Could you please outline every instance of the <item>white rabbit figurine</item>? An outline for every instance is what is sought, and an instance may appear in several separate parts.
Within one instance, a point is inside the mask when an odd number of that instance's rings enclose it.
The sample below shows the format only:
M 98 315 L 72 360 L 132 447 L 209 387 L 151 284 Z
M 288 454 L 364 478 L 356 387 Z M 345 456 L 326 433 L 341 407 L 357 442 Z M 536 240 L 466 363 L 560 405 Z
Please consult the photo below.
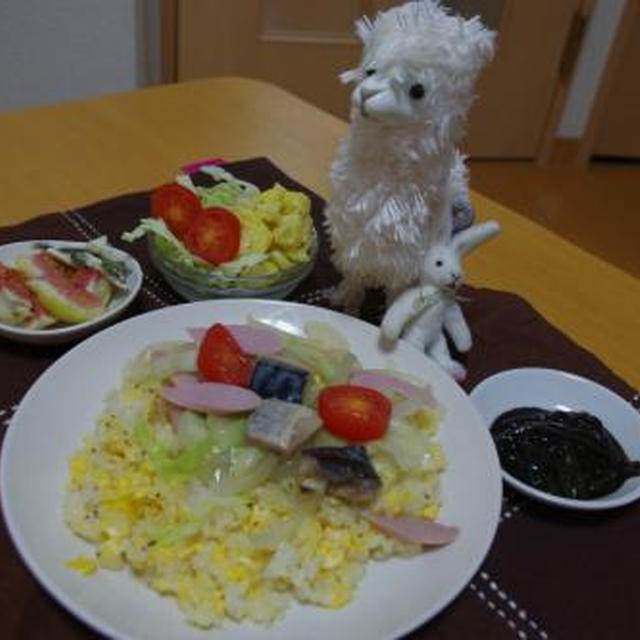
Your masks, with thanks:
M 448 240 L 443 239 L 428 248 L 424 258 L 422 284 L 408 289 L 399 295 L 384 315 L 381 325 L 382 338 L 393 342 L 400 336 L 430 356 L 456 380 L 461 381 L 466 375 L 466 369 L 451 357 L 445 336 L 446 332 L 459 352 L 467 352 L 472 346 L 471 333 L 460 306 L 456 300 L 456 292 L 463 280 L 461 257 L 499 232 L 499 223 L 491 221 L 461 231 Z

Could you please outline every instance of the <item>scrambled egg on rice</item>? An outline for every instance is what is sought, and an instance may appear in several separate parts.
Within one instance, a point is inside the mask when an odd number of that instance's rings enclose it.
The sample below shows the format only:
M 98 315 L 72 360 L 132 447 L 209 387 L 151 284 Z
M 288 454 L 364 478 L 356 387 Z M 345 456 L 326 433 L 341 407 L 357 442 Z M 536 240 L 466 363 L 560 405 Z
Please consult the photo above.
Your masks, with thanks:
M 71 560 L 66 566 L 88 576 L 98 569 L 122 570 L 128 567 L 134 575 L 159 593 L 174 597 L 190 623 L 205 628 L 220 624 L 227 618 L 268 624 L 283 614 L 292 600 L 330 608 L 342 607 L 350 601 L 369 561 L 420 553 L 420 547 L 398 541 L 377 530 L 353 507 L 337 498 L 301 493 L 290 474 L 276 471 L 269 481 L 248 492 L 232 495 L 217 495 L 200 479 L 156 473 L 143 443 L 136 435 L 136 425 L 144 424 L 170 437 L 169 422 L 157 403 L 159 381 L 132 382 L 126 378 L 121 388 L 110 395 L 94 432 L 87 436 L 83 447 L 70 458 L 68 486 L 64 511 L 65 521 L 76 534 L 96 545 L 95 558 L 81 557 Z M 439 477 L 445 466 L 443 454 L 434 438 L 439 412 L 422 406 L 407 417 L 394 422 L 384 438 L 366 446 L 384 485 L 371 510 L 378 513 L 413 515 L 436 518 L 439 507 Z

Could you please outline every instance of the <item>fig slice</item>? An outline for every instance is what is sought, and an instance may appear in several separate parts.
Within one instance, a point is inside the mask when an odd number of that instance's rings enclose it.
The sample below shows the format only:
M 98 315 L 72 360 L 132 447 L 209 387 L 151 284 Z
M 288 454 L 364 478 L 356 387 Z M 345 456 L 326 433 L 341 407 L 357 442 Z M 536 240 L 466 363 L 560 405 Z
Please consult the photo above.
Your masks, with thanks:
M 45 311 L 27 285 L 26 276 L 20 271 L 0 263 L 0 321 L 10 325 L 19 326 L 31 329 L 43 328 L 55 323 L 57 321 Z
M 101 315 L 104 311 L 111 295 L 111 286 L 105 277 L 95 269 L 85 267 L 78 269 L 66 265 L 44 251 L 39 251 L 28 255 L 20 256 L 16 261 L 17 267 L 27 275 L 27 285 L 35 295 L 38 301 L 49 314 L 59 320 L 71 324 L 77 324 L 91 320 Z

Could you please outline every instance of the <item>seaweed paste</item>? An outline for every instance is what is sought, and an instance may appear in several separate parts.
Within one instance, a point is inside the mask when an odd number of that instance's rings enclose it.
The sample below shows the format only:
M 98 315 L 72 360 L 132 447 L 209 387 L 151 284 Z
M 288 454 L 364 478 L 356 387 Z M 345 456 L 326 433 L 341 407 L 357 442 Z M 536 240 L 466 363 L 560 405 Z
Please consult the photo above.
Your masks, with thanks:
M 491 424 L 491 431 L 503 469 L 519 480 L 536 489 L 562 497 L 586 500 L 600 497 L 614 492 L 630 477 L 640 475 L 640 461 L 630 461 L 621 446 L 598 418 L 586 412 L 552 410 L 530 407 L 521 407 L 503 413 Z

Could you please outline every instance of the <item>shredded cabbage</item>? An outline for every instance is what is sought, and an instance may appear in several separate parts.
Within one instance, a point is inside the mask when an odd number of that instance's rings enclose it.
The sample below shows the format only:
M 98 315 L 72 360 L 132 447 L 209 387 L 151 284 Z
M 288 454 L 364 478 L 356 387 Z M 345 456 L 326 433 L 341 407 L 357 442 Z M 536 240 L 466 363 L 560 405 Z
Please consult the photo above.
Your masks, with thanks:
M 171 244 L 180 250 L 185 250 L 184 247 L 177 237 L 171 232 L 164 221 L 158 218 L 141 218 L 138 224 L 133 230 L 122 233 L 121 238 L 127 242 L 133 242 L 141 238 L 148 233 L 152 233 L 164 238 Z
M 174 420 L 175 431 L 178 441 L 183 445 L 187 446 L 203 439 L 207 435 L 208 431 L 204 415 L 190 410 L 182 410 L 176 412 Z
M 222 454 L 226 460 L 228 464 L 219 465 L 212 475 L 209 485 L 214 495 L 227 496 L 249 491 L 265 483 L 278 466 L 280 460 L 277 454 L 252 447 L 245 446 L 232 448 Z
M 195 343 L 186 341 L 168 341 L 151 345 L 144 349 L 132 360 L 128 363 L 125 372 L 125 380 L 132 382 L 151 382 L 165 379 L 177 372 L 196 372 L 197 347 Z
M 215 437 L 215 444 L 221 449 L 228 449 L 240 446 L 244 443 L 248 426 L 248 419 L 245 415 L 237 416 L 229 416 L 210 413 L 206 415 L 206 423 L 207 427 Z
M 156 437 L 156 432 L 152 431 L 145 423 L 139 421 L 134 428 L 133 435 L 136 442 L 146 451 L 150 465 L 160 476 L 167 479 L 174 478 L 184 478 L 198 477 L 204 480 L 210 473 L 220 452 L 215 443 L 216 439 L 215 434 L 211 433 L 200 439 L 183 446 L 177 454 L 173 454 L 171 448 Z
M 195 186 L 189 174 L 181 173 L 176 176 L 176 182 L 199 197 L 204 208 L 216 206 L 229 208 L 255 197 L 260 193 L 259 189 L 251 183 L 237 179 L 229 172 L 216 165 L 207 165 L 199 167 L 198 171 L 210 175 L 217 183 L 211 187 Z
M 203 425 L 192 412 L 184 412 L 180 429 L 187 427 L 186 432 L 178 435 L 180 447 L 177 451 L 169 443 L 161 441 L 157 428 L 151 428 L 142 420 L 137 421 L 132 431 L 134 440 L 146 453 L 151 467 L 161 478 L 183 480 L 198 479 L 209 484 L 214 494 L 225 496 L 247 491 L 265 482 L 278 464 L 278 458 L 275 454 L 244 444 L 248 418 L 208 415 Z
M 213 275 L 221 275 L 229 277 L 237 277 L 243 272 L 267 260 L 268 255 L 263 253 L 252 253 L 240 255 L 234 260 L 215 266 L 189 252 L 184 245 L 169 229 L 163 220 L 154 218 L 142 218 L 137 226 L 132 231 L 122 233 L 122 239 L 128 242 L 133 242 L 148 234 L 154 235 L 156 240 L 155 249 L 171 262 L 179 264 L 186 268 L 202 271 L 203 277 L 209 277 Z
M 346 349 L 328 347 L 324 339 L 317 341 L 309 337 L 300 337 L 279 329 L 272 325 L 250 317 L 247 324 L 255 326 L 265 327 L 282 337 L 284 347 L 278 356 L 286 360 L 299 364 L 305 368 L 310 370 L 319 377 L 322 384 L 336 384 L 348 382 L 353 372 L 361 368 L 359 361 L 353 353 Z
M 410 472 L 415 471 L 428 470 L 430 466 L 430 454 L 428 448 L 430 441 L 430 435 L 417 431 L 401 420 L 393 420 L 384 439 L 377 440 L 369 446 L 374 450 L 383 450 L 392 456 L 396 464 L 402 469 Z
M 158 218 L 142 218 L 134 229 L 128 232 L 124 232 L 120 237 L 127 242 L 133 242 L 150 233 L 162 239 L 177 253 L 181 260 L 188 264 L 208 266 L 207 262 L 190 253 L 184 246 L 180 240 L 171 232 L 164 221 Z
M 323 348 L 330 349 L 338 349 L 346 351 L 350 351 L 350 345 L 342 333 L 341 333 L 331 325 L 325 322 L 315 321 L 309 321 L 304 323 L 304 329 L 307 336 Z

